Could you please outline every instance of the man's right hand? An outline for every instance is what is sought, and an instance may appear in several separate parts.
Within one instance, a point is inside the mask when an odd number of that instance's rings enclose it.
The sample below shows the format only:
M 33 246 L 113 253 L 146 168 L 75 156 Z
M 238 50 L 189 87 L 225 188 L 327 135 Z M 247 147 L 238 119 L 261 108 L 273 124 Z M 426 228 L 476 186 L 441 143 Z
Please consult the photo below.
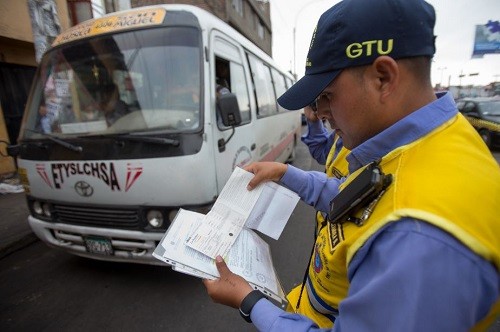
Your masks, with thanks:
M 318 119 L 316 112 L 309 106 L 305 106 L 307 107 L 304 107 L 304 114 L 307 120 L 307 121 L 311 122 L 315 122 L 319 121 L 319 117 Z
M 243 168 L 255 175 L 250 181 L 247 187 L 248 190 L 251 190 L 257 186 L 261 183 L 267 181 L 279 181 L 285 173 L 287 169 L 287 165 L 282 163 L 274 162 L 255 162 Z

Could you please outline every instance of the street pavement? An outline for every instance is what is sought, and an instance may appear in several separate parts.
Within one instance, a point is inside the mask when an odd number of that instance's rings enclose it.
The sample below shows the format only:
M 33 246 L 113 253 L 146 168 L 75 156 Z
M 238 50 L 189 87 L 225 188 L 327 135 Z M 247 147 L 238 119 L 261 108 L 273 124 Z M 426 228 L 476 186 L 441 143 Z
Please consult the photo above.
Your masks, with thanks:
M 35 241 L 37 241 L 37 237 L 32 233 L 27 220 L 29 213 L 24 192 L 19 193 L 8 193 L 0 194 L 0 259 L 8 255 L 29 245 Z M 10 184 L 17 181 L 17 179 L 9 179 Z

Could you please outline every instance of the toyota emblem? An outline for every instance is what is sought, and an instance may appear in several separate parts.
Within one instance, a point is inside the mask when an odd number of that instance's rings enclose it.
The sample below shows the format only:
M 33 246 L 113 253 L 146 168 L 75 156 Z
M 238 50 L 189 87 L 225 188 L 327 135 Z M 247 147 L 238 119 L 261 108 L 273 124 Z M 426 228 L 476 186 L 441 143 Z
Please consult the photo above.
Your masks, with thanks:
M 74 186 L 76 193 L 83 197 L 88 197 L 92 195 L 94 190 L 92 186 L 86 182 L 84 181 L 78 181 Z

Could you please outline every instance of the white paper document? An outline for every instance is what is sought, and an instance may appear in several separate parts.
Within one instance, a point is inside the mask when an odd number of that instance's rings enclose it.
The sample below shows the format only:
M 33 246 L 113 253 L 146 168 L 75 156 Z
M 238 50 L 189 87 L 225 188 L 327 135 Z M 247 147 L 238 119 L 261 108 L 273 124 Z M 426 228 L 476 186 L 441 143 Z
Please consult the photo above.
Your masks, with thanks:
M 247 228 L 243 228 L 228 253 L 224 258 L 229 268 L 232 272 L 245 278 L 254 288 L 258 289 L 268 296 L 281 303 L 286 302 L 285 295 L 274 268 L 269 247 L 255 232 Z M 202 278 L 214 279 L 219 276 L 213 259 L 186 245 L 186 241 L 205 218 L 203 214 L 181 209 L 153 253 L 154 257 L 170 265 L 176 271 Z
M 244 227 L 255 229 L 275 239 L 279 238 L 285 226 L 299 199 L 298 195 L 288 189 L 273 182 L 268 182 L 261 184 L 252 190 L 247 190 L 247 185 L 254 175 L 240 168 L 236 167 L 211 210 L 203 219 L 186 240 L 186 245 L 212 258 L 218 255 L 225 256 L 233 245 Z

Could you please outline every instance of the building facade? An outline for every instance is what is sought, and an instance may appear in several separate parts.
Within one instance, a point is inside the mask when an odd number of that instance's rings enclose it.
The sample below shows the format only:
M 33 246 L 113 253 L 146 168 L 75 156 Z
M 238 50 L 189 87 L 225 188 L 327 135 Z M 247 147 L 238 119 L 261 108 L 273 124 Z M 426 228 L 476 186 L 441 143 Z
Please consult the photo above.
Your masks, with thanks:
M 187 4 L 196 6 L 204 9 L 210 12 L 234 28 L 269 55 L 272 56 L 272 28 L 270 14 L 270 1 L 245 0 L 167 0 L 130 0 L 131 7 L 137 7 L 158 4 Z
M 34 42 L 28 5 L 28 1 L 8 0 L 1 0 L 0 5 L 0 48 L 0 175 L 15 172 L 15 164 L 13 159 L 6 156 L 6 144 L 16 143 L 27 98 L 36 69 Z M 61 28 L 69 28 L 66 0 L 53 0 L 59 11 Z

